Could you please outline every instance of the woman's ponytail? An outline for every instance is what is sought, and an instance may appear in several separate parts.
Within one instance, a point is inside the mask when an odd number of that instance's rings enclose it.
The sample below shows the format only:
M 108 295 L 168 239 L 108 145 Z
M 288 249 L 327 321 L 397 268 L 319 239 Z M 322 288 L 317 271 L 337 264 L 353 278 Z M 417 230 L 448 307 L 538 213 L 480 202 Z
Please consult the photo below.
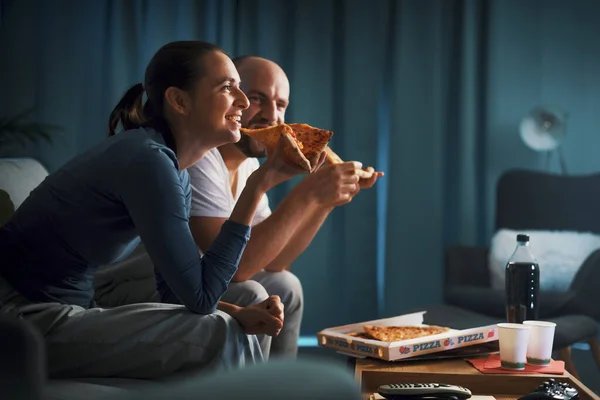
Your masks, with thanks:
M 148 122 L 147 117 L 144 112 L 143 99 L 144 88 L 142 83 L 138 83 L 130 88 L 124 95 L 110 114 L 108 126 L 108 136 L 114 136 L 120 123 L 123 129 L 126 130 L 138 128 L 144 125 Z

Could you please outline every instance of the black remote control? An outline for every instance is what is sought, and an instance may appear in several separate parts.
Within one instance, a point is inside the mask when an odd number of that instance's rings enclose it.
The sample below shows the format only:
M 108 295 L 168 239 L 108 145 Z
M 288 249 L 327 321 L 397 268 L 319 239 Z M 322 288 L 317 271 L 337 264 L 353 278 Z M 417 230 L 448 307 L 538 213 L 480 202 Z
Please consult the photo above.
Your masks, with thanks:
M 405 400 L 409 398 L 414 399 L 444 399 L 463 400 L 471 397 L 471 390 L 459 386 L 441 383 L 402 383 L 400 384 L 393 384 L 383 385 L 378 388 L 378 393 L 387 399 L 392 400 Z
M 544 382 L 536 389 L 532 392 L 520 398 L 519 400 L 579 400 L 579 394 L 577 390 L 565 382 L 558 382 L 554 379 L 550 379 Z

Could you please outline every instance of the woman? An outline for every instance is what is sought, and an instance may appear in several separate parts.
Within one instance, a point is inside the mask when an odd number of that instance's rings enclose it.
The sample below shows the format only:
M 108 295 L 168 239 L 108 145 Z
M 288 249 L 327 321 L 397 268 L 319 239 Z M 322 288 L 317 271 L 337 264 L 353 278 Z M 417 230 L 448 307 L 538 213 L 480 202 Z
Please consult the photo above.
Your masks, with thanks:
M 152 378 L 187 369 L 235 366 L 262 359 L 256 338 L 245 333 L 277 334 L 282 325 L 283 311 L 278 298 L 273 297 L 260 307 L 246 310 L 218 302 L 235 272 L 250 233 L 249 226 L 260 198 L 266 191 L 297 173 L 281 161 L 279 149 L 253 174 L 228 222 L 209 251 L 201 258 L 189 230 L 190 186 L 186 170 L 212 148 L 240 140 L 240 112 L 248 106 L 248 100 L 239 88 L 239 76 L 231 60 L 216 46 L 202 42 L 176 42 L 165 45 L 155 54 L 147 68 L 144 83 L 131 88 L 112 112 L 109 124 L 110 138 L 71 160 L 37 187 L 0 232 L 0 311 L 27 319 L 40 329 L 46 340 L 50 374 L 55 377 L 104 376 Z M 107 309 L 93 308 L 93 275 L 97 267 L 121 259 L 139 243 L 140 237 L 162 278 L 159 288 L 164 299 L 177 297 L 183 306 L 164 304 L 139 304 Z M 114 136 L 119 124 L 125 131 Z M 148 99 L 142 107 L 144 88 Z M 232 318 L 237 318 L 247 332 Z M 216 307 L 231 314 L 215 311 Z

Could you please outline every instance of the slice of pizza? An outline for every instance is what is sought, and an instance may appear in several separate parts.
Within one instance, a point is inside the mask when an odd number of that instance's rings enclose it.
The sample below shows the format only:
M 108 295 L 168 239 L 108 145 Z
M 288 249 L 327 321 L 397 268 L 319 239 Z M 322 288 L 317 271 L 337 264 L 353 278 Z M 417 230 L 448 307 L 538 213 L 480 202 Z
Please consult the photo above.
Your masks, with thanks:
M 386 342 L 392 342 L 412 339 L 444 333 L 449 331 L 450 328 L 432 325 L 430 326 L 382 326 L 366 325 L 362 327 L 366 333 L 375 339 Z
M 291 163 L 308 172 L 312 170 L 311 164 L 302 152 L 304 146 L 297 138 L 291 127 L 285 124 L 281 124 L 265 128 L 257 129 L 252 129 L 240 128 L 241 132 L 264 144 L 267 149 L 267 152 L 271 153 L 276 149 L 280 139 L 285 141 L 283 149 L 285 158 Z
M 316 128 L 306 124 L 296 123 L 288 124 L 294 132 L 297 139 L 303 144 L 302 152 L 311 165 L 311 172 L 315 170 L 319 159 L 324 150 L 326 151 L 327 146 L 333 134 L 333 132 L 327 130 Z

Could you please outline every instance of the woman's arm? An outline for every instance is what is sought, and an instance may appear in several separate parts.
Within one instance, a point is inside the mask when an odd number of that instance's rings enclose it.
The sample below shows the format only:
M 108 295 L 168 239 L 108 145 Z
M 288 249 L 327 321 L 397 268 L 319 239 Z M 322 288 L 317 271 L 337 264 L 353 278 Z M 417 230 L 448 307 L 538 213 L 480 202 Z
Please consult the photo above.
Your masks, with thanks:
M 166 150 L 158 148 L 140 153 L 132 157 L 129 168 L 118 178 L 120 195 L 157 271 L 157 286 L 163 302 L 183 304 L 193 312 L 204 314 L 214 312 L 220 299 L 236 271 L 244 249 L 250 237 L 250 224 L 260 200 L 267 190 L 299 173 L 298 169 L 287 166 L 281 157 L 281 145 L 274 154 L 250 176 L 229 220 L 224 223 L 218 236 L 202 258 L 199 253 L 189 228 L 189 177 L 186 172 L 178 172 L 175 156 Z
M 220 299 L 237 269 L 237 265 L 250 235 L 250 227 L 243 222 L 251 220 L 265 187 L 259 178 L 248 189 L 238 207 L 237 216 L 224 224 L 219 235 L 204 257 L 200 256 L 188 226 L 188 192 L 189 179 L 186 172 L 179 172 L 172 154 L 160 149 L 152 151 L 140 153 L 132 158 L 129 169 L 119 177 L 119 194 L 157 270 L 157 285 L 163 301 L 182 304 L 192 311 L 203 314 L 214 312 Z

